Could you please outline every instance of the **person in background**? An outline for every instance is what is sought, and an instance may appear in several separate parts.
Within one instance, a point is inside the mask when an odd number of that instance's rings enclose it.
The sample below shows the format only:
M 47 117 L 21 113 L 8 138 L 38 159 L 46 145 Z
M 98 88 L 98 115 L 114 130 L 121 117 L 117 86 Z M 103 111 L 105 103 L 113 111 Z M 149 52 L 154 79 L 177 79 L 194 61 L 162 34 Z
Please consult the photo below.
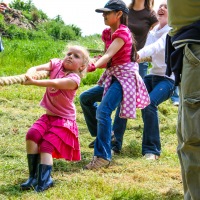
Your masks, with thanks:
M 200 198 L 200 146 L 200 77 L 199 79 L 200 71 L 200 0 L 168 0 L 168 9 L 169 13 L 168 18 L 168 22 L 171 29 L 167 37 L 166 55 L 167 69 L 167 75 L 170 75 L 173 71 L 175 75 L 175 85 L 179 85 L 179 96 L 180 98 L 178 115 L 177 132 L 178 142 L 177 151 L 181 165 L 183 189 L 184 189 L 184 200 L 199 200 Z
M 129 10 L 128 17 L 128 26 L 132 33 L 136 42 L 136 47 L 137 51 L 144 47 L 148 33 L 158 22 L 155 11 L 152 9 L 154 5 L 154 0 L 132 0 L 131 4 L 128 6 Z M 123 137 L 125 132 L 127 121 L 126 119 L 120 119 L 116 117 L 115 118 L 116 123 L 113 124 L 112 139 L 112 150 L 113 154 L 117 154 L 121 152 L 123 140 Z M 147 74 L 148 67 L 149 63 L 147 62 L 143 62 L 139 63 L 139 73 L 142 78 Z M 117 111 L 118 113 L 118 108 Z M 118 114 L 117 112 L 116 115 Z
M 144 46 L 146 39 L 148 33 L 151 28 L 156 25 L 157 21 L 156 14 L 152 9 L 155 0 L 144 0 L 140 1 L 136 0 L 136 1 L 133 0 L 131 5 L 129 6 L 130 10 L 128 14 L 128 26 L 132 32 L 136 41 L 136 47 L 138 50 Z M 100 102 L 102 98 L 104 87 L 96 86 L 84 92 L 80 95 L 80 104 L 82 108 L 85 119 L 90 133 L 92 137 L 96 137 L 97 133 L 97 121 L 95 117 L 96 115 L 96 110 L 98 105 L 97 102 Z M 120 107 L 118 107 L 115 115 L 114 122 L 112 128 L 112 142 L 111 146 L 113 154 L 118 154 L 121 152 L 124 134 L 126 129 L 127 119 L 119 117 Z M 147 74 L 148 62 L 144 63 L 139 63 L 139 72 L 142 78 Z M 95 140 L 89 144 L 90 149 L 94 147 Z M 133 4 L 136 10 L 137 11 L 133 10 Z M 138 12 L 141 15 L 138 19 Z M 136 19 L 135 21 L 132 19 Z
M 28 69 L 26 76 L 27 79 L 23 85 L 33 85 L 42 87 L 46 87 L 46 91 L 40 104 L 47 112 L 37 120 L 28 131 L 26 135 L 26 147 L 29 172 L 29 176 L 28 180 L 20 185 L 21 190 L 27 190 L 33 188 L 38 192 L 41 192 L 53 186 L 54 183 L 51 177 L 51 173 L 53 164 L 53 158 L 63 158 L 69 161 L 78 161 L 81 159 L 78 135 L 78 128 L 76 122 L 76 110 L 73 102 L 75 97 L 76 92 L 80 84 L 81 78 L 86 70 L 89 62 L 89 54 L 86 49 L 80 46 L 70 46 L 63 60 L 55 58 L 50 60 L 50 62 Z M 34 72 L 42 70 L 46 70 L 50 72 L 50 79 L 42 80 L 34 80 Z
M 128 6 L 129 10 L 128 19 L 128 26 L 135 38 L 136 42 L 136 47 L 137 51 L 138 51 L 144 47 L 148 33 L 158 22 L 155 11 L 153 9 L 154 4 L 154 0 L 132 0 L 131 4 Z M 142 78 L 146 75 L 147 75 L 148 66 L 148 62 L 143 62 L 139 63 L 139 73 Z
M 9 7 L 6 3 L 2 2 L 0 4 L 0 13 L 4 12 L 6 9 L 9 9 Z
M 148 91 L 150 98 L 150 104 L 146 108 L 142 109 L 142 118 L 144 123 L 142 145 L 142 155 L 148 160 L 154 160 L 158 159 L 161 153 L 161 147 L 159 127 L 158 106 L 163 102 L 170 98 L 173 93 L 174 89 L 174 78 L 173 74 L 171 77 L 165 75 L 166 70 L 165 55 L 165 50 L 166 36 L 170 28 L 167 23 L 168 19 L 167 0 L 163 0 L 161 3 L 157 12 L 157 16 L 159 23 L 150 31 L 146 41 L 146 45 L 142 49 L 138 51 L 138 61 L 145 58 L 150 57 L 152 58 L 152 67 L 149 72 L 149 74 L 144 77 L 144 81 Z
M 1 2 L 0 5 L 0 13 L 6 12 L 4 11 L 7 9 L 9 9 L 9 6 L 5 3 Z M 0 52 L 4 50 L 3 43 L 2 44 L 1 33 L 0 35 Z
M 87 170 L 95 170 L 109 165 L 112 157 L 111 152 L 111 135 L 112 129 L 111 125 L 112 123 L 111 114 L 120 104 L 120 110 L 119 117 L 124 118 L 136 118 L 136 108 L 143 108 L 149 104 L 149 96 L 143 81 L 138 72 L 138 65 L 135 61 L 136 57 L 136 50 L 134 47 L 134 41 L 131 33 L 127 25 L 127 19 L 128 9 L 123 1 L 119 0 L 110 0 L 105 4 L 104 8 L 94 10 L 99 13 L 103 13 L 104 21 L 105 25 L 110 26 L 104 30 L 102 34 L 102 38 L 105 44 L 106 53 L 92 65 L 88 67 L 88 71 L 93 71 L 97 68 L 102 67 L 105 63 L 108 66 L 98 82 L 99 86 L 104 86 L 103 96 L 101 102 L 98 106 L 93 108 L 97 110 L 94 113 L 94 118 L 96 115 L 97 123 L 97 135 L 94 147 L 94 155 L 92 161 L 83 168 Z
M 95 140 L 96 142 L 97 130 L 97 125 L 96 112 L 98 105 L 99 102 L 101 102 L 103 95 L 104 87 L 102 86 L 97 85 L 81 93 L 79 98 L 81 107 L 83 111 L 84 117 L 89 131 L 91 136 L 96 138 L 89 144 L 89 148 L 94 148 Z M 112 134 L 111 139 L 112 143 L 111 144 L 112 154 L 119 154 L 121 151 L 123 140 L 123 136 L 126 128 L 127 120 L 126 118 L 120 118 L 119 116 L 120 110 L 120 106 L 119 106 L 116 111 L 114 120 L 112 128 Z M 107 44 L 104 48 L 104 54 L 109 46 Z M 106 62 L 104 65 L 99 68 L 104 68 L 108 65 L 107 64 Z M 95 60 L 97 60 L 102 56 L 100 56 Z

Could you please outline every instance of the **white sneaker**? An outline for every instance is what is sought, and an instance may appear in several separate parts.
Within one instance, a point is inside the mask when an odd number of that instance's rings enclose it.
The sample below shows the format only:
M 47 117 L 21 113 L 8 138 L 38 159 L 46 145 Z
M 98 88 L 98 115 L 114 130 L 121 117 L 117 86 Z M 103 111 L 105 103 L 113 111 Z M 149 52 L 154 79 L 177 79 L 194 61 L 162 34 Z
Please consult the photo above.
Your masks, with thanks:
M 179 102 L 173 102 L 174 107 L 175 106 L 179 106 Z
M 144 155 L 144 158 L 147 160 L 155 160 L 159 159 L 159 156 L 151 153 L 148 153 Z
M 119 150 L 117 151 L 112 149 L 111 152 L 112 157 L 113 156 L 116 155 L 120 155 L 120 151 Z

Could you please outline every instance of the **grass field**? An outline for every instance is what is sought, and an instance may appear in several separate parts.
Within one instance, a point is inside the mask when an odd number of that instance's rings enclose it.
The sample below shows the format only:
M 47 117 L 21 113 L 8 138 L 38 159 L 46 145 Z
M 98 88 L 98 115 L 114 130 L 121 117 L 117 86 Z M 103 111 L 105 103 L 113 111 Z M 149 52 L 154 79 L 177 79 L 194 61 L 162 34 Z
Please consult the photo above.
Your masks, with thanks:
M 92 139 L 89 134 L 79 105 L 78 98 L 76 99 L 77 113 L 77 121 L 79 126 L 82 155 L 82 161 L 73 163 L 62 160 L 55 160 L 52 175 L 55 181 L 55 187 L 41 194 L 37 194 L 33 191 L 23 192 L 19 191 L 19 186 L 28 176 L 25 147 L 25 135 L 28 128 L 44 111 L 39 106 L 39 101 L 43 95 L 44 89 L 31 86 L 11 85 L 13 86 L 5 86 L 0 88 L 0 115 L 1 119 L 0 132 L 0 199 L 69 199 L 73 200 L 78 199 L 82 200 L 99 199 L 128 200 L 141 199 L 173 199 L 175 200 L 182 199 L 182 187 L 180 173 L 180 169 L 176 152 L 176 144 L 177 142 L 175 133 L 177 108 L 172 106 L 171 102 L 168 101 L 161 105 L 159 109 L 162 147 L 162 153 L 161 157 L 158 161 L 150 162 L 143 159 L 141 155 L 141 141 L 143 124 L 141 118 L 140 112 L 138 109 L 138 118 L 135 120 L 129 120 L 125 135 L 122 153 L 118 156 L 114 156 L 110 167 L 106 169 L 102 169 L 96 172 L 88 171 L 83 171 L 82 167 L 89 162 L 93 154 L 92 150 L 87 147 L 89 143 Z M 89 87 L 83 86 L 79 89 L 79 93 Z
M 38 106 L 45 89 L 33 86 L 15 85 L 8 86 L 0 86 L 0 184 L 0 200 L 16 200 L 20 199 L 27 200 L 42 200 L 40 199 L 62 200 L 66 199 L 73 200 L 167 200 L 179 200 L 183 199 L 183 195 L 181 179 L 180 167 L 176 151 L 177 142 L 176 133 L 177 107 L 174 107 L 169 100 L 159 106 L 160 130 L 161 134 L 162 152 L 160 159 L 156 161 L 147 161 L 142 158 L 141 151 L 142 130 L 143 126 L 140 110 L 137 110 L 137 119 L 133 120 L 129 120 L 125 134 L 122 152 L 120 155 L 114 155 L 113 159 L 109 168 L 99 170 L 95 172 L 82 170 L 82 167 L 90 161 L 93 154 L 93 150 L 88 148 L 88 144 L 93 140 L 88 131 L 85 122 L 79 103 L 78 97 L 81 92 L 93 86 L 91 85 L 82 85 L 79 89 L 75 102 L 77 109 L 77 120 L 80 138 L 82 159 L 80 162 L 67 162 L 64 160 L 54 160 L 54 163 L 52 175 L 56 186 L 40 194 L 33 191 L 20 191 L 19 185 L 26 180 L 28 176 L 28 172 L 25 147 L 25 135 L 27 130 L 38 117 L 43 113 L 43 109 Z M 60 54 L 62 47 L 59 52 L 52 54 L 48 54 L 41 58 L 36 59 L 27 61 L 23 52 L 12 55 L 7 52 L 0 56 L 1 76 L 6 74 L 10 75 L 19 74 L 26 71 L 22 68 L 23 62 L 27 64 L 23 66 L 35 65 L 39 63 L 42 64 L 46 58 L 52 57 Z M 10 51 L 16 43 L 7 45 Z M 44 49 L 50 50 L 47 45 Z

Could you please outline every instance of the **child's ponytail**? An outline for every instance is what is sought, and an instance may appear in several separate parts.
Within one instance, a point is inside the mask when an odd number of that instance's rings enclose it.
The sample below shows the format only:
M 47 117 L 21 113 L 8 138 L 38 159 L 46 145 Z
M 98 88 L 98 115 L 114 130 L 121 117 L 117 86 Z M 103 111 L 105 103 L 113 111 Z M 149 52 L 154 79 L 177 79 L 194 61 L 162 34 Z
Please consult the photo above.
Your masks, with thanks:
M 136 62 L 137 54 L 136 45 L 136 41 L 132 32 L 132 40 L 133 44 L 132 45 L 131 60 L 132 62 Z M 128 15 L 125 13 L 124 12 L 120 19 L 121 24 L 126 25 L 124 26 L 128 26 Z
M 134 36 L 132 32 L 132 43 L 133 41 L 132 46 L 131 59 L 132 62 L 136 62 L 137 58 L 137 52 L 136 45 L 136 41 Z

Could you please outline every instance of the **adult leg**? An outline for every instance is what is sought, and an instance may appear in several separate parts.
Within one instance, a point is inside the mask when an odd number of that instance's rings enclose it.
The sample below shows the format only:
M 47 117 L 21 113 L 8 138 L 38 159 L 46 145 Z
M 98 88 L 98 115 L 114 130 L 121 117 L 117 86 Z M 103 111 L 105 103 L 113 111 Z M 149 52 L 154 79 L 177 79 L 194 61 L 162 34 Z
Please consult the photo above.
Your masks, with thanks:
M 96 111 L 98 106 L 97 102 L 101 102 L 103 94 L 103 92 L 104 88 L 97 85 L 97 86 L 94 87 L 90 89 L 85 91 L 82 93 L 81 94 L 79 98 L 80 100 L 80 104 L 83 111 L 84 116 L 88 129 L 92 137 L 96 137 L 97 135 L 97 126 Z
M 179 104 L 179 95 L 178 86 L 175 86 L 174 92 L 172 96 L 171 95 L 171 100 L 174 106 L 178 106 Z
M 153 154 L 159 156 L 160 156 L 161 150 L 160 136 L 159 129 L 158 107 L 158 105 L 165 101 L 166 100 L 172 95 L 174 87 L 174 81 L 171 80 L 167 78 L 153 75 L 149 75 L 144 78 L 144 81 L 146 86 L 149 93 L 151 103 L 146 108 L 142 109 L 142 116 L 144 124 L 143 134 L 142 145 L 142 155 L 149 154 Z
M 96 86 L 82 93 L 81 94 L 79 98 L 80 100 L 80 104 L 83 111 L 84 116 L 86 121 L 87 126 L 91 135 L 91 136 L 96 137 L 97 133 L 97 126 L 96 111 L 98 106 L 97 102 L 101 102 L 102 97 L 104 88 L 99 86 Z M 121 150 L 122 146 L 123 137 L 126 127 L 127 119 L 120 118 L 119 115 L 120 107 L 119 107 L 116 112 L 114 123 L 112 128 L 116 139 L 115 144 L 111 147 L 113 147 L 114 151 L 118 152 Z M 93 148 L 94 142 L 94 141 L 88 146 Z
M 178 145 L 177 150 L 181 166 L 183 186 L 184 188 L 184 200 L 198 200 L 200 196 L 200 189 L 199 191 L 200 183 L 200 123 L 200 80 L 199 76 L 200 72 L 200 45 L 194 44 L 191 45 L 186 45 L 184 55 L 182 73 L 179 93 L 180 95 L 180 102 L 178 118 L 177 134 L 178 138 Z
M 148 67 L 148 62 L 142 62 L 144 63 L 139 63 L 139 73 L 142 78 L 142 79 L 147 75 Z

